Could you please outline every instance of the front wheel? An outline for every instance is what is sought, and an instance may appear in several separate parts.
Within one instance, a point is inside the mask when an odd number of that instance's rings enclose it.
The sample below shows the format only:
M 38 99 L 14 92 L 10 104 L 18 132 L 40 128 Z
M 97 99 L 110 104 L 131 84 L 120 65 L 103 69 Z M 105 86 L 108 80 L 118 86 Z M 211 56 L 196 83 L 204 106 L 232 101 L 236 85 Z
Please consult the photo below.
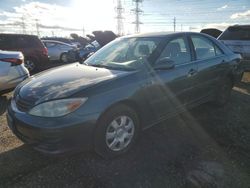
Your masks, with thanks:
M 233 86 L 233 84 L 230 78 L 225 78 L 221 85 L 220 86 L 217 92 L 214 102 L 217 106 L 223 106 L 228 103 L 229 99 L 230 99 L 231 93 Z
M 94 146 L 96 152 L 105 158 L 112 158 L 120 155 L 128 151 L 134 144 L 139 132 L 139 120 L 137 115 L 134 110 L 129 107 L 125 105 L 117 105 L 112 108 L 106 112 L 98 122 L 97 128 L 95 133 L 95 137 Z

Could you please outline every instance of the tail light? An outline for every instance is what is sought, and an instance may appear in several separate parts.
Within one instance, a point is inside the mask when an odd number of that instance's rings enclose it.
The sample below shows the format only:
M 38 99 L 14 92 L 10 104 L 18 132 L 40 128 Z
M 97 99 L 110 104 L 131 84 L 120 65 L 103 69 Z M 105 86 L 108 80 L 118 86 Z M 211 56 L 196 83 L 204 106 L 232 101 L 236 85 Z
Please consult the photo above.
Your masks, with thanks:
M 45 46 L 42 51 L 42 54 L 46 56 L 48 56 L 48 50 Z
M 23 63 L 25 61 L 23 59 L 11 58 L 3 58 L 5 59 L 0 59 L 1 61 L 9 63 L 12 63 L 12 65 L 19 65 Z

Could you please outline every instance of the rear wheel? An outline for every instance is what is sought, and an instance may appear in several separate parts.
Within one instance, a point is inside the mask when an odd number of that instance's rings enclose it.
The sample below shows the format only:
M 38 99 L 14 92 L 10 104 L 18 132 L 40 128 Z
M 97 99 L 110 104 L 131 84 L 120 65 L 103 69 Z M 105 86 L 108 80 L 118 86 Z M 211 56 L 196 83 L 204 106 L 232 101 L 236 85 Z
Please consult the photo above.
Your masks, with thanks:
M 60 57 L 60 61 L 63 63 L 67 63 L 68 62 L 67 53 L 62 53 Z
M 217 92 L 217 94 L 215 98 L 214 103 L 218 106 L 223 106 L 228 103 L 229 99 L 230 99 L 231 93 L 233 86 L 233 84 L 230 78 L 228 76 L 227 79 L 226 77 L 220 86 Z
M 99 121 L 97 127 L 95 134 L 94 148 L 96 152 L 105 158 L 112 158 L 122 154 L 128 151 L 134 144 L 139 132 L 139 120 L 134 110 L 129 107 L 125 105 L 117 105 L 107 111 Z
M 31 72 L 35 71 L 36 69 L 37 68 L 35 63 L 34 60 L 28 59 L 26 60 L 25 60 L 24 64 L 27 69 Z

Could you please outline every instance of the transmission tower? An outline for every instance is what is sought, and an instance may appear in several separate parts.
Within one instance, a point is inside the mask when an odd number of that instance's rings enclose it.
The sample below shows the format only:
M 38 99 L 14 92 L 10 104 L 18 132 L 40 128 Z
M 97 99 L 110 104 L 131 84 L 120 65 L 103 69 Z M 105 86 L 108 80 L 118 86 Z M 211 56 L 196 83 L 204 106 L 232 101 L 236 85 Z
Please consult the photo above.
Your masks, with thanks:
M 124 11 L 124 9 L 122 5 L 121 0 L 117 0 L 117 5 L 116 9 L 117 17 L 116 15 L 117 23 L 117 34 L 121 36 L 124 34 L 124 30 L 123 19 L 124 19 L 122 15 Z
M 134 12 L 135 16 L 135 21 L 132 23 L 135 24 L 135 33 L 140 33 L 140 25 L 144 23 L 140 22 L 140 16 L 143 11 L 144 10 L 141 10 L 139 6 L 141 5 L 139 4 L 143 2 L 143 0 L 133 0 L 134 3 L 135 1 L 135 8 L 130 11 Z

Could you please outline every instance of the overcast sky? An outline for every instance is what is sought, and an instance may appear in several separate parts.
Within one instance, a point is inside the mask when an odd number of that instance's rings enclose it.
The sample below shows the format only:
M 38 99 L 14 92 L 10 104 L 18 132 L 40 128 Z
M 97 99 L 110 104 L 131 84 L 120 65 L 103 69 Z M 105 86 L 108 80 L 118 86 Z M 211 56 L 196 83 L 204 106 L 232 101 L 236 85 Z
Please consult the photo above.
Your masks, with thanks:
M 94 30 L 112 30 L 116 32 L 116 15 L 115 10 L 116 4 L 116 0 L 39 0 L 35 1 L 29 0 L 0 0 L 0 32 L 25 32 L 31 34 L 37 34 L 37 27 L 40 36 L 49 35 L 56 35 L 65 36 L 73 32 L 80 34 L 89 33 Z M 179 31 L 198 31 L 202 28 L 210 27 L 214 27 L 222 30 L 229 25 L 236 24 L 250 24 L 250 0 L 162 0 L 144 0 L 140 8 L 144 11 L 140 17 L 142 23 L 141 28 L 141 32 L 162 31 L 173 31 L 173 18 L 176 17 L 176 29 Z M 123 14 L 124 20 L 124 33 L 134 33 L 134 26 L 132 23 L 135 18 L 131 10 L 136 5 L 130 0 L 121 0 L 124 10 Z

